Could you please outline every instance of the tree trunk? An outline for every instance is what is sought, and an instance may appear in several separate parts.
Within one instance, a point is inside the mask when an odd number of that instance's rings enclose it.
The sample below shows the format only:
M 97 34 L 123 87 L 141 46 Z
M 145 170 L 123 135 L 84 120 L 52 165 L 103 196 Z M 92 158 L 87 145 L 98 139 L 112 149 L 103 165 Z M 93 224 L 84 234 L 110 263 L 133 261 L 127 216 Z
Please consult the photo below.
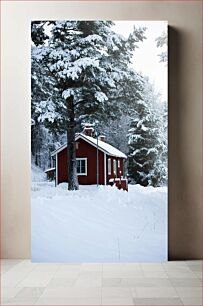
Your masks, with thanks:
M 67 141 L 68 147 L 67 145 L 68 153 L 68 190 L 78 190 L 79 188 L 77 173 L 76 158 L 75 136 L 75 118 L 74 107 L 73 98 L 72 96 L 67 99 L 67 109 L 68 117 L 67 136 Z

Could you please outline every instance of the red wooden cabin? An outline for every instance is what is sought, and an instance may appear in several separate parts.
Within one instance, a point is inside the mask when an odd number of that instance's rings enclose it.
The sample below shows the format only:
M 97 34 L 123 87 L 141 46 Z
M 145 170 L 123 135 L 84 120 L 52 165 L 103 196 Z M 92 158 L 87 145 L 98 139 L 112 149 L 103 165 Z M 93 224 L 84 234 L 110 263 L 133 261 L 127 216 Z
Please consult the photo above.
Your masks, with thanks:
M 85 128 L 83 133 L 76 134 L 76 149 L 77 171 L 79 184 L 84 185 L 97 184 L 97 139 L 92 137 L 92 128 Z M 127 158 L 125 154 L 120 151 L 109 144 L 105 142 L 105 136 L 100 136 L 98 140 L 98 170 L 99 168 L 98 183 L 104 185 L 109 184 L 109 180 L 113 178 L 120 178 L 124 176 L 124 160 Z M 67 156 L 68 152 L 67 147 L 67 143 L 56 150 L 52 153 L 52 157 L 55 157 L 56 165 L 56 184 L 68 181 L 68 160 Z

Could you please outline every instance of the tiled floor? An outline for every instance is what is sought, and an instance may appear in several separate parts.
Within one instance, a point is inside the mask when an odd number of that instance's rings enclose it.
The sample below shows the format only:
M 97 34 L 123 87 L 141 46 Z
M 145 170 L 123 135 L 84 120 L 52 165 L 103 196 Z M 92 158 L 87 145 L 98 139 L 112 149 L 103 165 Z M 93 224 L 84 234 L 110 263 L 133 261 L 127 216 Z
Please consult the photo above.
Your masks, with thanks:
M 202 305 L 202 261 L 188 261 L 170 262 L 161 264 L 139 264 L 137 263 L 127 264 L 48 264 L 32 263 L 28 260 L 1 260 L 1 283 L 2 287 L 1 294 L 2 298 L 1 305 L 193 305 Z

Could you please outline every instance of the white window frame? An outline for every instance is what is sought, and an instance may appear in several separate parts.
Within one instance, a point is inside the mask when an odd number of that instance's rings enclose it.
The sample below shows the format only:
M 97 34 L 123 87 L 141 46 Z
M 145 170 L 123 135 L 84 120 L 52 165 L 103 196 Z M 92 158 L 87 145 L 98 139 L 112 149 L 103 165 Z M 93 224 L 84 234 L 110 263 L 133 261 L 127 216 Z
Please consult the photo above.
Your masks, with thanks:
M 118 168 L 120 168 L 120 159 L 118 159 Z
M 118 176 L 117 175 L 117 162 L 115 158 L 113 161 L 113 169 L 114 175 Z
M 85 160 L 85 172 L 83 173 L 77 173 L 78 176 L 87 176 L 87 158 L 76 158 L 76 161 L 80 161 Z M 77 164 L 76 167 L 77 169 Z
M 111 169 L 112 164 L 111 159 L 112 158 L 108 158 L 108 175 L 111 175 L 112 174 Z

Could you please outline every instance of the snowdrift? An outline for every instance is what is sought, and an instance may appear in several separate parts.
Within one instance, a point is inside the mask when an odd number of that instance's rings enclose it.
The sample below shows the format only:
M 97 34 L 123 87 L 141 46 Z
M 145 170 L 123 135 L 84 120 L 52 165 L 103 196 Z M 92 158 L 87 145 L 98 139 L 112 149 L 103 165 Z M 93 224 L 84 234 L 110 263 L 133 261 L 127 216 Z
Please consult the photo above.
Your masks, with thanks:
M 107 186 L 80 186 L 80 191 L 67 191 L 67 184 L 61 184 L 57 187 L 54 187 L 54 183 L 46 182 L 33 182 L 32 189 L 32 260 L 38 262 L 112 262 L 158 262 L 167 260 L 167 189 L 164 187 L 159 188 L 147 187 L 143 187 L 139 185 L 129 185 L 129 192 L 123 191 L 113 187 Z

